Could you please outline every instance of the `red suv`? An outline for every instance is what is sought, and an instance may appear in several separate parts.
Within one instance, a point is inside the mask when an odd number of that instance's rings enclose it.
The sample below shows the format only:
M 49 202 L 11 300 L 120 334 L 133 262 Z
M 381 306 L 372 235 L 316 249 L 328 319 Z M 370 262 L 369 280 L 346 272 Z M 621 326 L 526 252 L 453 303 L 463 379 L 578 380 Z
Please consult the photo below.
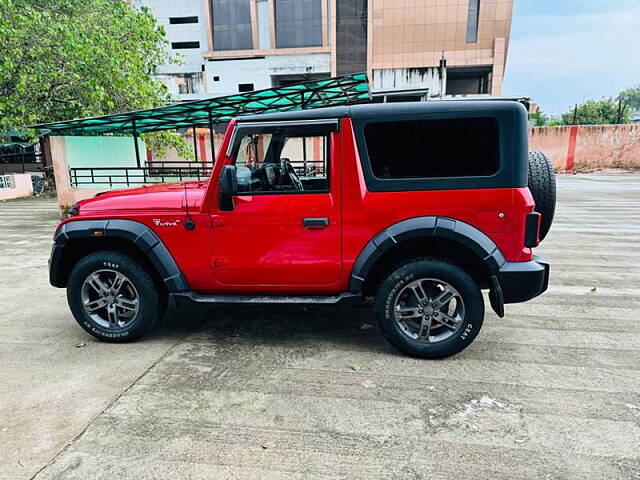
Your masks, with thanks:
M 448 101 L 420 103 L 369 104 L 243 117 L 231 121 L 209 180 L 107 192 L 72 206 L 71 216 L 58 226 L 50 261 L 50 282 L 57 287 L 66 287 L 69 306 L 79 324 L 92 335 L 107 341 L 131 341 L 150 331 L 162 318 L 167 304 L 354 304 L 373 296 L 377 320 L 384 336 L 401 351 L 417 357 L 440 358 L 455 354 L 469 345 L 480 331 L 485 308 L 482 290 L 488 290 L 491 307 L 502 317 L 505 304 L 529 300 L 547 289 L 549 267 L 531 251 L 549 231 L 555 206 L 555 181 L 549 160 L 539 152 L 528 153 L 526 111 L 519 103 L 502 101 Z

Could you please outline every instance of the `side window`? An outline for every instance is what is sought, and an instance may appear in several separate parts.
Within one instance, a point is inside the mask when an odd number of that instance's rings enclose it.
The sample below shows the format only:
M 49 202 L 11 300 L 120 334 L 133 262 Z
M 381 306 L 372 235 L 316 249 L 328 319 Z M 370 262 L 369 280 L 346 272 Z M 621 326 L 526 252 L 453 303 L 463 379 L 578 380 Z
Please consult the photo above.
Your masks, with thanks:
M 375 122 L 367 124 L 364 129 L 366 146 L 373 175 L 379 179 L 416 179 L 466 177 L 480 177 L 493 175 L 500 169 L 500 146 L 498 121 L 494 118 L 464 118 L 456 119 L 422 120 L 395 122 Z
M 240 141 L 235 160 L 238 189 L 239 194 L 318 192 L 327 192 L 329 188 L 329 153 L 330 138 L 328 133 L 319 135 L 314 134 L 300 135 L 295 132 L 285 133 L 275 131 L 271 133 L 253 133 L 245 135 Z

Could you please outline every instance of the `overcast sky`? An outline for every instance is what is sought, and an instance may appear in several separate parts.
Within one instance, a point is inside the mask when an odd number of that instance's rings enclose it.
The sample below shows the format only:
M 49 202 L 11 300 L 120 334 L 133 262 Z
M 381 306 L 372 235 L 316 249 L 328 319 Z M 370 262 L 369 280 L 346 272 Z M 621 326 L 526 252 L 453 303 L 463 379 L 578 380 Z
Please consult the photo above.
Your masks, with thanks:
M 640 84 L 640 0 L 515 0 L 511 41 L 503 90 L 503 95 L 525 95 L 536 99 L 545 113 L 558 114 L 587 99 L 597 99 L 608 96 L 616 96 L 618 92 L 632 85 Z

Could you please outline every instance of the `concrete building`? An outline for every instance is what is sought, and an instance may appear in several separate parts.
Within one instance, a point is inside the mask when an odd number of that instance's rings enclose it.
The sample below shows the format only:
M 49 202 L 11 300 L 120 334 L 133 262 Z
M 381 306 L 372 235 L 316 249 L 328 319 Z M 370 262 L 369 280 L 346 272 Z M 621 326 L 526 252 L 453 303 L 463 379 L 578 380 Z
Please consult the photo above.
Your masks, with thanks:
M 182 55 L 183 65 L 164 66 L 159 77 L 172 92 L 184 100 L 237 93 L 338 75 L 367 71 L 375 94 L 394 100 L 439 97 L 444 95 L 500 95 L 509 41 L 513 0 L 150 0 L 132 0 L 135 6 L 148 6 L 165 27 L 172 51 Z

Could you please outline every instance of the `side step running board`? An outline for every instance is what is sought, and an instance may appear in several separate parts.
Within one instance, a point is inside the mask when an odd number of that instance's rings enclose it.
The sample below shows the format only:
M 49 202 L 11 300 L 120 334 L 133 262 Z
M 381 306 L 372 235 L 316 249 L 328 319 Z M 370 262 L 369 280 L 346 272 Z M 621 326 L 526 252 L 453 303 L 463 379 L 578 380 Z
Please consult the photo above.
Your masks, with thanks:
M 362 302 L 363 299 L 361 295 L 346 292 L 333 296 L 290 296 L 268 295 L 206 295 L 190 291 L 170 294 L 173 300 L 177 305 L 192 304 L 208 305 L 221 304 L 255 304 L 259 305 L 270 304 L 293 305 L 336 305 L 344 306 L 355 305 Z

